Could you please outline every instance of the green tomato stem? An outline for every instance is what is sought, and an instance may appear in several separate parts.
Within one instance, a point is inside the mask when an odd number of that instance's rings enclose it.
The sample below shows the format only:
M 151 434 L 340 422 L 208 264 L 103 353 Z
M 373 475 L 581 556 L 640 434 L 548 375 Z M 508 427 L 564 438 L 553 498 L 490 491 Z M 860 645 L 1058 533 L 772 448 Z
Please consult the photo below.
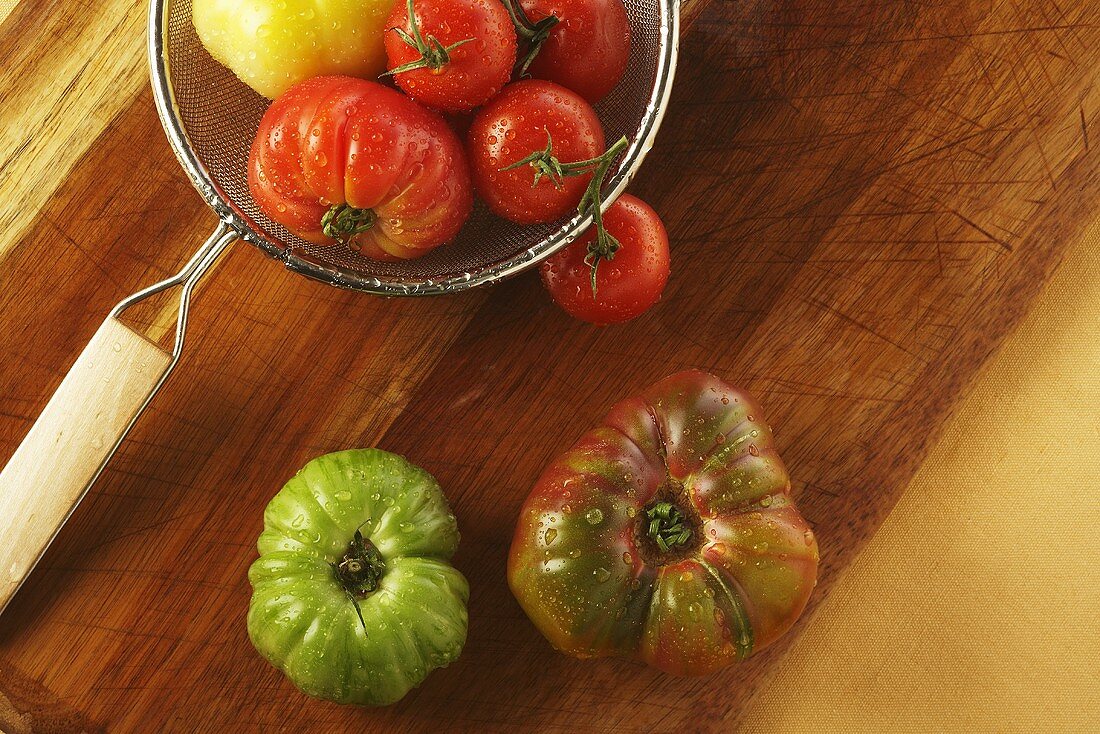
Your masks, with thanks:
M 322 218 L 321 223 L 323 234 L 346 245 L 357 235 L 370 229 L 374 226 L 377 217 L 371 209 L 357 209 L 345 203 L 332 206 Z
M 536 187 L 543 177 L 548 178 L 555 187 L 560 189 L 565 178 L 592 173 L 592 177 L 578 206 L 578 211 L 582 216 L 591 211 L 597 234 L 596 239 L 590 244 L 584 260 L 590 267 L 593 299 L 597 299 L 597 270 L 601 261 L 613 259 L 622 244 L 606 230 L 603 219 L 602 204 L 602 191 L 606 176 L 613 162 L 630 145 L 625 135 L 599 156 L 579 161 L 563 163 L 554 155 L 553 141 L 549 130 L 545 129 L 547 140 L 546 146 L 499 170 L 504 171 L 530 166 L 534 169 L 532 188 Z
M 422 55 L 419 59 L 401 65 L 384 73 L 383 76 L 397 74 L 422 68 L 429 68 L 437 71 L 450 61 L 450 53 L 459 47 L 475 40 L 474 38 L 467 38 L 446 46 L 433 36 L 429 34 L 426 39 L 421 33 L 416 17 L 414 7 L 414 0 L 407 0 L 407 14 L 412 33 L 411 37 L 405 30 L 397 27 L 391 28 L 405 43 Z
M 517 61 L 515 74 L 519 77 L 525 77 L 528 68 L 537 56 L 552 30 L 560 21 L 558 17 L 552 14 L 536 23 L 527 16 L 521 4 L 515 0 L 501 0 L 510 16 L 518 36 L 527 42 L 527 50 L 523 57 Z
M 596 164 L 595 170 L 588 187 L 578 207 L 578 211 L 582 215 L 591 210 L 597 234 L 596 239 L 590 244 L 585 259 L 591 270 L 591 285 L 594 302 L 597 298 L 597 270 L 601 261 L 613 259 L 621 246 L 620 241 L 607 231 L 604 224 L 602 206 L 602 191 L 606 175 L 613 161 L 628 145 L 628 140 L 624 135 L 600 157 L 572 164 L 576 166 Z
M 689 542 L 692 536 L 692 529 L 688 526 L 686 517 L 680 509 L 670 502 L 659 502 L 645 510 L 646 518 L 648 522 L 647 535 L 654 542 L 662 552 L 667 552 L 672 549 L 683 547 Z
M 363 598 L 377 589 L 386 567 L 384 560 L 374 544 L 363 537 L 360 531 L 356 530 L 355 534 L 340 562 L 332 564 L 337 579 L 348 594 L 355 598 Z

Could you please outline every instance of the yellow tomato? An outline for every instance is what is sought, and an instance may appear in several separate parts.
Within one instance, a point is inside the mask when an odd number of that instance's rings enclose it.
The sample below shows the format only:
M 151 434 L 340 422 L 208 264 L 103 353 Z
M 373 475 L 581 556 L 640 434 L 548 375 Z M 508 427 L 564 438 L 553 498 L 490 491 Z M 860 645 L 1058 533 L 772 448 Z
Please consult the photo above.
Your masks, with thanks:
M 336 74 L 373 78 L 385 70 L 386 57 L 382 38 L 394 0 L 194 0 L 192 9 L 194 26 L 203 44 L 213 57 L 233 71 L 241 80 L 266 97 L 275 98 L 295 83 L 314 76 Z

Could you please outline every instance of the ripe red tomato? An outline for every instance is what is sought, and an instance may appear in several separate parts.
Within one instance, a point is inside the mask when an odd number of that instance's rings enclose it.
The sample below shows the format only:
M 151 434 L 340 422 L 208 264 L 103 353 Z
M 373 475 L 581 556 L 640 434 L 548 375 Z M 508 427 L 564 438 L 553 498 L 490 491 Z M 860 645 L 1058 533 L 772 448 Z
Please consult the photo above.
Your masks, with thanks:
M 604 228 L 618 243 L 618 248 L 609 259 L 600 258 L 596 268 L 595 295 L 592 284 L 592 249 L 597 237 L 596 227 L 592 227 L 580 238 L 545 261 L 540 268 L 542 280 L 554 301 L 576 318 L 600 325 L 627 321 L 641 314 L 659 300 L 670 273 L 668 240 L 666 231 L 658 215 L 648 204 L 630 194 L 624 194 L 603 214 Z
M 305 240 L 321 244 L 342 243 L 370 257 L 389 260 L 418 257 L 455 236 L 472 209 L 472 192 L 468 169 L 459 139 L 438 115 L 423 108 L 395 90 L 370 81 L 347 77 L 315 77 L 294 86 L 272 104 L 260 122 L 249 160 L 249 186 L 253 197 L 265 214 Z
M 591 171 L 559 177 L 550 170 L 555 164 L 563 166 L 596 158 L 604 152 L 604 134 L 598 118 L 591 106 L 578 95 L 556 84 L 539 80 L 524 80 L 508 86 L 476 115 L 468 135 L 468 146 L 475 188 L 493 211 L 500 216 L 521 224 L 550 222 L 560 218 L 578 205 L 591 178 Z M 549 142 L 551 151 L 542 162 L 510 168 L 532 155 L 546 150 Z
M 469 111 L 489 100 L 509 81 L 516 60 L 517 39 L 509 14 L 498 0 L 415 0 L 397 0 L 388 21 L 389 32 L 384 35 L 389 73 L 393 75 L 397 85 L 417 102 L 448 112 Z M 415 21 L 410 23 L 410 11 Z
M 593 104 L 601 99 L 619 82 L 626 68 L 630 47 L 630 32 L 629 21 L 622 0 L 520 0 L 527 22 L 518 17 L 519 31 L 529 42 L 528 47 L 538 44 L 538 35 L 532 40 L 531 31 L 552 14 L 558 18 L 558 23 L 543 32 L 545 38 L 526 71 L 533 77 L 553 81 L 575 91 Z

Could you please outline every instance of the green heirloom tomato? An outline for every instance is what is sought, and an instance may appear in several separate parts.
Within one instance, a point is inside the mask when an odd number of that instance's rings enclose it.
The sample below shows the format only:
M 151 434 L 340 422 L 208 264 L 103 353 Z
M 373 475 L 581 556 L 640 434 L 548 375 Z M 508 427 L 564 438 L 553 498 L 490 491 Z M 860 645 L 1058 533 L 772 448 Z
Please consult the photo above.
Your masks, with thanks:
M 424 680 L 429 672 L 457 660 L 467 636 L 468 583 L 448 562 L 460 542 L 455 518 L 433 476 L 396 455 L 372 448 L 327 454 L 311 461 L 276 494 L 264 512 L 264 530 L 257 543 L 260 556 L 248 571 L 253 590 L 248 616 L 248 633 L 257 650 L 308 695 L 344 703 L 383 705 L 395 702 Z
M 192 9 L 193 24 L 202 43 L 211 55 L 234 72 L 240 79 L 262 95 L 274 99 L 295 83 L 319 75 L 343 75 L 373 78 L 385 71 L 384 35 L 393 0 L 193 0 Z
M 779 638 L 799 617 L 817 580 L 818 548 L 812 531 L 791 502 L 789 476 L 776 451 L 759 405 L 748 395 L 703 372 L 688 371 L 663 379 L 639 396 L 617 404 L 603 422 L 546 469 L 524 505 L 511 548 L 507 574 L 513 593 L 535 625 L 558 650 L 580 657 L 617 655 L 638 658 L 669 673 L 684 675 L 706 674 L 742 659 Z

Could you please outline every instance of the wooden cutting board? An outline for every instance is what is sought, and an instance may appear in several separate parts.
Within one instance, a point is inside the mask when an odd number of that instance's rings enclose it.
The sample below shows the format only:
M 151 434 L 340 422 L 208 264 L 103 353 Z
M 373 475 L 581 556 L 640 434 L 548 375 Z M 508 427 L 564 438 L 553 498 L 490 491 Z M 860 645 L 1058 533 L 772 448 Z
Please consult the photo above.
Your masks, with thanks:
M 517 510 L 541 468 L 620 399 L 685 366 L 707 368 L 759 395 L 793 475 L 794 494 L 820 539 L 823 566 L 815 606 L 885 517 L 981 366 L 1018 321 L 1079 230 L 1100 211 L 1100 4 L 1062 0 L 947 0 L 939 3 L 815 0 L 697 0 L 688 7 L 675 92 L 657 143 L 633 189 L 664 215 L 673 243 L 673 275 L 662 303 L 630 325 L 599 330 L 571 320 L 549 303 L 535 276 L 523 276 L 490 290 L 431 300 L 384 300 L 334 289 L 292 275 L 244 244 L 230 251 L 197 295 L 185 358 L 0 621 L 0 729 L 7 731 L 538 731 L 543 732 L 728 731 L 784 653 L 781 643 L 735 669 L 703 679 L 674 679 L 624 660 L 578 661 L 555 654 L 527 621 L 504 584 L 505 559 Z M 111 305 L 139 287 L 172 273 L 213 227 L 213 218 L 177 167 L 153 111 L 144 64 L 145 2 L 24 2 L 0 5 L 0 460 L 6 460 Z M 472 583 L 470 636 L 463 658 L 386 711 L 346 708 L 305 698 L 254 652 L 245 636 L 249 567 L 265 502 L 302 463 L 324 451 L 374 445 L 401 453 L 435 473 L 453 502 L 464 537 L 456 562 Z M 162 338 L 174 315 L 168 303 L 140 315 L 150 336 Z

